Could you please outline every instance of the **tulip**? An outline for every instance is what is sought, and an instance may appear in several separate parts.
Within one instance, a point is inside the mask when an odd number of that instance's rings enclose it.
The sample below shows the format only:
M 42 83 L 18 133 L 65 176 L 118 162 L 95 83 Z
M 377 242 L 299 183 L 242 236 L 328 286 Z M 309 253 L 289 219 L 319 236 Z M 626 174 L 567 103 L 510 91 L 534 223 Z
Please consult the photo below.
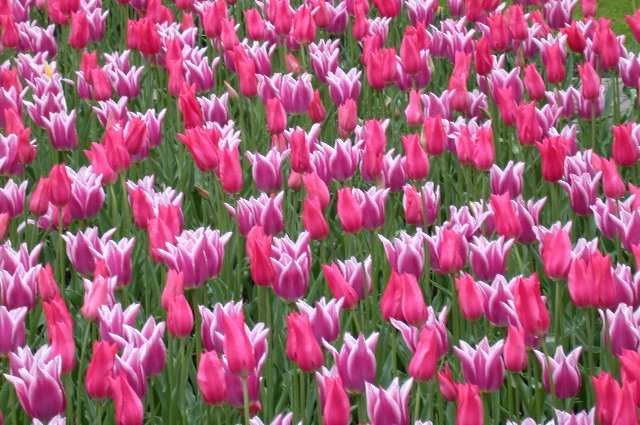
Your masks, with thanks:
M 409 102 L 404 112 L 407 123 L 411 126 L 416 126 L 420 125 L 423 121 L 423 107 L 420 93 L 415 90 L 411 90 L 409 97 Z
M 540 283 L 535 272 L 529 278 L 519 277 L 516 281 L 514 290 L 515 306 L 518 317 L 527 335 L 536 336 L 544 335 L 548 330 L 550 322 L 548 309 L 545 304 L 545 299 L 541 296 Z
M 291 34 L 295 41 L 300 44 L 307 44 L 315 40 L 316 36 L 316 25 L 311 13 L 310 7 L 304 6 L 299 7 L 293 18 Z
M 335 263 L 330 265 L 323 265 L 322 270 L 325 280 L 326 280 L 330 290 L 335 298 L 343 300 L 343 307 L 349 309 L 355 306 L 359 300 L 358 292 L 353 288 L 342 274 L 339 268 Z
M 607 310 L 599 310 L 603 323 L 602 333 L 605 337 L 605 341 L 609 344 L 614 355 L 619 356 L 623 354 L 625 350 L 634 350 L 640 342 L 637 332 L 638 327 L 637 322 L 636 315 L 632 307 L 624 304 L 619 304 L 615 311 Z
M 308 109 L 308 113 L 311 120 L 315 123 L 320 123 L 324 121 L 326 117 L 326 111 L 323 103 L 321 98 L 319 90 L 315 89 L 313 93 L 313 96 L 309 104 Z
M 171 268 L 183 273 L 185 288 L 189 288 L 202 286 L 207 279 L 218 277 L 224 258 L 224 247 L 231 237 L 231 233 L 222 234 L 218 231 L 202 227 L 195 230 L 185 230 L 177 237 L 175 243 L 168 243 L 164 249 L 158 250 L 158 254 Z
M 180 92 L 178 100 L 178 107 L 182 116 L 183 122 L 185 129 L 196 127 L 201 127 L 204 123 L 204 119 L 201 107 L 195 96 L 196 89 L 194 85 L 189 86 L 184 86 Z
M 559 223 L 555 223 L 551 228 L 547 229 L 541 226 L 537 228 L 537 235 L 540 245 L 539 251 L 541 256 L 545 274 L 554 279 L 563 279 L 567 277 L 571 263 L 571 247 L 570 232 L 572 223 L 568 222 L 563 226 Z
M 3 334 L 0 340 L 0 354 L 5 355 L 16 350 L 18 347 L 22 347 L 25 343 L 25 320 L 28 310 L 26 307 L 21 307 L 11 310 L 8 309 L 4 306 L 0 306 L 0 328 Z
M 553 392 L 556 397 L 563 399 L 574 397 L 578 393 L 581 383 L 581 379 L 577 364 L 583 347 L 577 347 L 566 356 L 562 346 L 557 346 L 554 357 L 547 356 L 542 352 L 535 350 L 534 352 L 540 364 L 543 371 L 543 382 L 546 392 Z
M 505 193 L 501 195 L 492 194 L 490 200 L 491 208 L 493 212 L 495 221 L 496 231 L 499 235 L 506 237 L 518 237 L 522 231 L 522 227 L 520 221 L 517 216 L 513 201 L 508 193 Z
M 304 227 L 309 233 L 312 239 L 317 240 L 323 240 L 329 235 L 329 226 L 323 214 L 322 207 L 317 197 L 313 196 L 307 196 L 304 201 L 303 206 L 302 219 Z
M 299 173 L 306 173 L 311 171 L 310 153 L 311 147 L 303 129 L 292 131 L 290 138 L 291 160 L 291 166 L 293 170 Z
M 424 327 L 420 333 L 418 344 L 409 364 L 408 369 L 409 375 L 413 378 L 419 381 L 427 381 L 434 377 L 437 370 L 437 364 L 439 357 L 438 349 L 436 340 L 437 336 L 436 331 L 432 328 L 428 327 Z
M 544 179 L 548 181 L 553 182 L 560 180 L 563 176 L 564 170 L 564 161 L 567 155 L 567 145 L 565 140 L 560 137 L 547 137 L 542 142 L 538 142 L 536 145 L 540 153 L 542 173 Z
M 255 361 L 254 348 L 249 339 L 245 329 L 245 325 L 243 320 L 239 320 L 233 319 L 223 314 L 222 319 L 224 334 L 224 340 L 223 347 L 229 369 L 233 374 L 246 376 L 255 366 Z
M 473 271 L 480 279 L 492 279 L 499 274 L 505 274 L 509 253 L 514 241 L 513 239 L 505 240 L 503 236 L 498 239 L 493 241 L 489 241 L 483 237 L 474 237 L 473 242 L 469 245 L 470 255 L 470 263 Z
M 14 387 L 20 403 L 25 412 L 32 418 L 46 422 L 65 411 L 66 401 L 63 387 L 60 376 L 61 372 L 61 356 L 52 356 L 49 346 L 43 346 L 33 356 L 29 348 L 22 349 L 10 354 L 10 365 L 20 364 L 24 366 L 17 368 L 12 367 L 11 373 L 3 375 Z M 46 394 L 46 397 L 35 398 L 40 394 Z
M 93 399 L 103 399 L 108 397 L 110 393 L 110 389 L 109 382 L 112 377 L 115 358 L 118 350 L 116 345 L 105 341 L 94 341 L 92 351 L 92 356 L 87 367 L 85 378 L 85 387 L 89 396 Z
M 633 36 L 637 42 L 640 40 L 640 12 L 636 11 L 633 15 L 626 15 L 625 20 Z
M 463 268 L 467 257 L 467 247 L 466 242 L 459 230 L 444 228 L 436 228 L 435 237 L 429 236 L 425 236 L 429 247 L 431 268 L 438 273 L 443 274 L 455 273 Z
M 219 151 L 218 142 L 220 138 L 220 132 L 215 129 L 205 129 L 201 127 L 186 128 L 184 132 L 177 134 L 178 140 L 187 147 L 198 169 L 204 172 L 217 170 L 219 159 Z
M 348 233 L 357 233 L 362 229 L 363 223 L 363 213 L 362 209 L 353 196 L 351 188 L 346 187 L 338 190 L 337 210 L 341 225 L 344 231 Z
M 417 134 L 403 136 L 402 141 L 405 153 L 405 167 L 408 178 L 418 180 L 426 178 L 429 172 L 429 162 L 427 154 L 423 149 L 420 143 L 419 137 Z
M 144 411 L 143 403 L 139 396 L 132 388 L 124 372 L 120 372 L 115 378 L 110 378 L 110 398 L 114 401 L 115 419 L 117 425 L 139 425 L 143 423 Z
M 630 166 L 634 165 L 640 156 L 640 152 L 633 139 L 632 133 L 635 127 L 634 123 L 625 123 L 627 124 L 616 125 L 612 127 L 613 140 L 612 145 L 612 157 L 617 164 L 624 166 Z
M 305 314 L 291 312 L 287 316 L 287 356 L 300 367 L 303 372 L 311 372 L 321 367 L 324 362 L 324 357 L 320 346 L 313 332 L 308 316 Z
M 197 382 L 198 388 L 202 395 L 205 402 L 210 405 L 215 405 L 223 403 L 227 398 L 226 386 L 224 376 L 224 370 L 223 365 L 218 355 L 215 351 L 206 351 L 200 358 L 197 373 Z
M 167 328 L 172 335 L 178 338 L 182 338 L 189 335 L 193 329 L 194 322 L 193 313 L 189 304 L 184 295 L 183 282 L 182 274 L 178 273 L 176 276 L 175 283 L 171 286 L 172 291 L 167 296 L 165 301 L 167 313 Z
M 520 372 L 526 369 L 528 362 L 525 340 L 525 332 L 523 328 L 515 325 L 509 324 L 508 328 L 507 335 L 503 349 L 503 360 L 506 369 L 513 372 Z
M 83 283 L 84 287 L 84 302 L 80 312 L 86 320 L 94 321 L 97 317 L 99 308 L 105 305 L 110 307 L 115 304 L 115 296 L 114 292 L 117 285 L 117 276 L 107 278 L 100 276 L 96 276 L 93 281 L 85 279 Z
M 426 150 L 429 155 L 437 156 L 444 152 L 447 145 L 447 137 L 443 124 L 442 117 L 438 115 L 425 118 L 423 130 L 423 138 L 424 136 Z
M 496 165 L 493 165 L 490 171 L 490 177 L 491 189 L 493 194 L 501 194 L 508 192 L 513 199 L 521 194 L 522 190 L 524 166 L 525 164 L 521 162 L 514 163 L 513 161 L 509 161 L 503 170 Z
M 366 384 L 375 382 L 376 370 L 376 359 L 375 354 L 378 337 L 378 333 L 373 333 L 368 337 L 359 334 L 356 339 L 349 333 L 345 333 L 344 338 L 343 345 L 340 352 L 326 343 L 325 346 L 333 355 L 338 371 L 346 389 L 350 391 L 361 392 L 365 391 Z
M 484 417 L 483 404 L 479 392 L 478 387 L 472 384 L 467 383 L 457 385 L 456 408 L 456 425 L 482 425 L 484 422 Z
M 444 367 L 437 373 L 437 377 L 439 386 L 439 390 L 443 397 L 448 401 L 455 401 L 457 397 L 457 389 L 458 385 L 453 379 L 451 371 L 448 363 L 445 363 Z
M 334 341 L 340 335 L 340 314 L 343 304 L 343 300 L 331 299 L 328 303 L 323 296 L 313 307 L 300 300 L 296 304 L 299 311 L 307 315 L 309 319 L 314 334 L 318 342 L 322 343 L 323 341 L 330 342 Z
M 401 232 L 399 238 L 394 238 L 392 242 L 380 235 L 378 236 L 384 247 L 387 259 L 390 264 L 392 269 L 398 273 L 411 273 L 418 279 L 422 273 L 424 263 L 423 234 L 419 229 L 415 236 L 411 237 L 406 232 Z
M 529 64 L 525 67 L 524 76 L 524 84 L 530 99 L 536 101 L 543 99 L 545 95 L 545 86 L 544 81 L 539 73 L 536 68 L 535 64 Z
M 455 286 L 460 307 L 463 317 L 467 320 L 476 320 L 483 316 L 484 312 L 483 303 L 484 305 L 484 295 L 480 288 L 476 283 L 471 275 L 465 273 L 455 278 Z
M 330 371 L 323 368 L 322 372 L 316 372 L 316 380 L 318 384 L 318 389 L 320 405 L 322 409 L 322 420 L 324 425 L 346 425 L 350 423 L 350 412 L 351 408 L 347 394 L 341 378 L 335 372 L 335 368 Z
M 245 250 L 249 258 L 251 274 L 253 282 L 261 286 L 268 286 L 273 281 L 274 273 L 270 258 L 272 236 L 266 234 L 261 226 L 254 226 L 247 235 Z
M 546 69 L 547 79 L 552 84 L 557 84 L 564 81 L 566 73 L 565 66 L 565 54 L 559 42 L 550 43 L 543 46 L 541 56 Z
M 583 97 L 589 100 L 597 99 L 599 97 L 600 89 L 600 79 L 596 71 L 593 67 L 590 62 L 586 62 L 583 64 L 578 66 L 581 82 L 581 93 Z
M 395 378 L 386 390 L 369 383 L 366 384 L 367 413 L 372 425 L 409 425 L 408 400 L 410 390 L 413 384 L 413 380 L 409 378 L 401 387 L 397 378 Z
M 236 193 L 241 191 L 243 186 L 243 177 L 239 154 L 239 149 L 237 144 L 230 143 L 220 147 L 219 173 L 220 181 L 223 190 L 227 193 Z
M 427 317 L 427 311 L 422 292 L 414 275 L 407 273 L 399 274 L 393 270 L 387 285 L 380 300 L 380 309 L 383 317 L 386 321 L 392 318 L 413 324 L 423 324 Z
M 592 377 L 592 382 L 596 398 L 596 416 L 599 424 L 608 425 L 612 425 L 616 423 L 615 419 L 622 397 L 622 389 L 616 380 L 607 372 L 601 371 L 599 374 Z M 635 407 L 632 409 L 635 411 Z
M 585 251 L 578 257 L 573 260 L 568 274 L 569 292 L 571 296 L 571 300 L 579 307 L 584 307 L 591 306 L 601 308 L 614 307 L 616 300 L 616 288 L 613 282 L 613 272 L 610 259 L 608 255 L 604 256 L 599 251 L 591 252 Z
M 600 61 L 600 63 L 604 69 L 612 69 L 617 66 L 620 58 L 620 44 L 615 34 L 611 28 L 611 21 L 606 18 L 599 18 L 596 22 L 596 30 L 593 39 L 593 49 Z
M 491 347 L 486 337 L 479 342 L 475 349 L 464 341 L 460 341 L 460 347 L 454 347 L 454 351 L 456 355 L 461 363 L 465 381 L 477 386 L 480 390 L 493 392 L 497 390 L 501 387 L 504 377 L 504 365 L 502 361 L 502 356 L 504 341 L 500 340 Z

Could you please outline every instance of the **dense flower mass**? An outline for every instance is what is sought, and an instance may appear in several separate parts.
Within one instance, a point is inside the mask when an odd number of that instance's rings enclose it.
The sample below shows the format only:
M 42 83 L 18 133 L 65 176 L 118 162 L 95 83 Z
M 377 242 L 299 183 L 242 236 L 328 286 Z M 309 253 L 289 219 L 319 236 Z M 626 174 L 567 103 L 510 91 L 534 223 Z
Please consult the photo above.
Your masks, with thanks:
M 612 22 L 593 0 L 0 0 L 0 231 L 0 424 L 105 424 L 384 425 L 483 424 L 636 425 L 640 419 L 640 133 L 636 109 L 640 107 L 640 11 L 627 6 L 625 22 Z

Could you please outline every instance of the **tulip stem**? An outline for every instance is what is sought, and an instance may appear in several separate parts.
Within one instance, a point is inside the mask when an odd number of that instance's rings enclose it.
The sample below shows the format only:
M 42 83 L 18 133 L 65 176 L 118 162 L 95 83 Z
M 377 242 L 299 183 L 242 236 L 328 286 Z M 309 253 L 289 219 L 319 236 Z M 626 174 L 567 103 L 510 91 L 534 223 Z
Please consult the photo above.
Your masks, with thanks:
M 83 376 L 81 372 L 82 365 L 84 364 L 85 356 L 86 352 L 86 348 L 89 343 L 89 338 L 91 331 L 91 322 L 87 321 L 85 324 L 85 329 L 84 334 L 82 340 L 82 344 L 80 348 L 80 355 L 78 364 L 77 369 L 77 379 L 76 388 L 83 388 Z M 78 397 L 77 404 L 75 408 L 76 414 L 76 423 L 81 424 L 81 414 L 82 410 L 81 405 L 82 401 L 82 397 Z
M 420 417 L 420 412 L 421 392 L 421 388 L 422 386 L 420 382 L 417 382 L 416 389 L 416 399 L 414 409 L 413 419 L 417 421 Z
M 249 425 L 250 423 L 249 399 L 248 382 L 248 377 L 242 377 L 241 382 L 242 380 L 243 403 L 244 421 L 245 425 Z
M 554 310 L 555 314 L 555 318 L 554 318 L 556 326 L 555 332 L 556 344 L 561 345 L 560 339 L 562 328 L 563 317 L 562 306 L 562 291 L 561 284 L 559 281 L 555 283 L 555 306 Z
M 59 281 L 60 287 L 64 290 L 65 285 L 64 266 L 64 242 L 62 237 L 63 233 L 63 216 L 64 218 L 63 208 L 58 208 L 58 240 L 57 249 Z

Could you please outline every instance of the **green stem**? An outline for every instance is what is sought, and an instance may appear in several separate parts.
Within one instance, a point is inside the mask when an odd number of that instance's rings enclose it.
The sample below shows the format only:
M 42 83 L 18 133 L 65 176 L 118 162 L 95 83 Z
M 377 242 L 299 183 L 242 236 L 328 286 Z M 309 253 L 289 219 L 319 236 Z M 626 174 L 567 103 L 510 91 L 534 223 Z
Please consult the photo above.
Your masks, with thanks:
M 413 416 L 414 420 L 418 420 L 420 417 L 420 412 L 421 392 L 421 386 L 422 386 L 420 382 L 416 382 L 416 399 L 414 408 L 414 412 Z
M 249 397 L 248 384 L 248 378 L 243 376 L 242 381 L 243 403 L 244 421 L 245 425 L 249 425 L 250 423 Z
M 63 233 L 63 222 L 64 216 L 63 209 L 59 207 L 58 212 L 58 242 L 57 246 L 58 272 L 58 276 L 60 287 L 64 289 L 65 285 L 64 264 L 65 263 L 64 256 L 65 256 L 64 241 L 62 237 Z

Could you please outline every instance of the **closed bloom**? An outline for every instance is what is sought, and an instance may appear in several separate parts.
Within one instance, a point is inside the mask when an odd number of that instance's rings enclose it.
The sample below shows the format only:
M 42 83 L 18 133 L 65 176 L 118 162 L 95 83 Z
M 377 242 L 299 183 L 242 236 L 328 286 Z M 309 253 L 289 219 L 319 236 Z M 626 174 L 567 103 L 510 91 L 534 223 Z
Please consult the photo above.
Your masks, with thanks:
M 226 385 L 224 375 L 224 368 L 218 354 L 214 351 L 206 351 L 200 358 L 197 373 L 197 382 L 198 388 L 206 404 L 215 405 L 223 403 L 227 397 Z
M 546 334 L 550 323 L 549 313 L 545 303 L 545 299 L 541 294 L 540 283 L 535 272 L 530 277 L 520 277 L 516 280 L 514 289 L 515 307 L 519 320 L 528 336 L 540 336 Z
M 421 289 L 414 275 L 407 273 L 399 274 L 393 270 L 380 301 L 380 309 L 384 320 L 395 319 L 416 325 L 423 324 L 427 317 L 427 310 Z
M 92 356 L 89 362 L 85 376 L 85 387 L 89 396 L 94 399 L 108 398 L 110 389 L 109 384 L 109 380 L 112 376 L 113 372 L 115 357 L 118 350 L 117 345 L 104 341 L 96 341 L 93 343 Z
M 539 141 L 536 145 L 540 153 L 542 172 L 542 176 L 546 180 L 552 182 L 560 180 L 564 173 L 564 161 L 567 155 L 567 143 L 562 137 L 558 136 L 559 137 L 548 137 L 543 140 L 541 144 Z
M 490 199 L 491 209 L 493 212 L 496 231 L 499 235 L 506 237 L 518 237 L 522 231 L 522 227 L 519 219 L 516 213 L 515 204 L 508 193 L 504 193 L 500 195 L 492 194 Z
M 623 166 L 629 166 L 634 165 L 640 156 L 640 152 L 635 142 L 634 142 L 632 133 L 635 127 L 634 123 L 626 123 L 624 124 L 612 126 L 613 141 L 612 144 L 612 156 L 616 163 Z
M 539 250 L 542 261 L 545 274 L 554 279 L 563 279 L 567 277 L 571 263 L 571 251 L 572 247 L 571 243 L 570 234 L 572 223 L 568 222 L 563 226 L 558 222 L 553 225 L 548 229 L 540 226 L 535 230 L 540 244 Z
M 309 318 L 306 314 L 292 312 L 287 315 L 287 356 L 300 367 L 303 372 L 311 372 L 321 367 L 324 362 L 324 357 L 320 345 L 313 332 Z
M 318 392 L 320 405 L 322 409 L 322 419 L 324 425 L 348 425 L 350 422 L 350 412 L 351 408 L 347 394 L 341 378 L 336 372 L 334 367 L 331 371 L 323 368 L 321 372 L 316 372 L 316 380 L 318 384 Z
M 116 377 L 110 379 L 110 397 L 113 401 L 114 405 L 116 423 L 119 425 L 142 425 L 144 416 L 144 407 L 139 395 L 135 392 L 129 382 L 125 372 L 120 372 Z
M 484 294 L 479 286 L 475 281 L 472 276 L 467 273 L 465 273 L 455 278 L 455 286 L 460 307 L 463 317 L 467 320 L 476 320 L 483 316 L 484 312 Z
M 419 381 L 427 381 L 434 377 L 437 370 L 437 364 L 439 359 L 438 344 L 437 340 L 438 336 L 436 330 L 431 327 L 424 327 L 421 331 L 417 346 L 409 364 L 408 369 L 409 375 L 413 378 Z
M 613 269 L 609 255 L 604 255 L 597 249 L 593 251 L 585 247 L 580 254 L 573 259 L 568 276 L 568 286 L 571 299 L 576 306 L 581 307 L 612 308 L 617 304 L 616 286 L 614 283 Z
M 413 381 L 412 379 L 407 380 L 401 387 L 398 378 L 395 378 L 386 390 L 369 383 L 366 384 L 367 413 L 372 425 L 409 425 L 408 400 Z
M 527 351 L 526 350 L 525 333 L 521 326 L 509 324 L 508 328 L 507 335 L 503 349 L 503 358 L 506 370 L 516 372 L 520 372 L 526 369 L 528 361 Z
M 250 265 L 250 269 L 253 282 L 258 285 L 265 286 L 270 285 L 274 277 L 274 272 L 270 257 L 272 236 L 265 233 L 261 226 L 257 225 L 252 227 L 247 236 L 245 250 L 249 259 Z
M 435 236 L 425 235 L 429 248 L 431 268 L 438 273 L 443 274 L 455 273 L 461 270 L 465 265 L 468 251 L 467 244 L 462 233 L 458 230 L 451 228 L 438 227 L 435 231 Z
M 477 386 L 469 383 L 457 384 L 456 411 L 456 425 L 482 425 L 484 422 L 484 413 L 482 400 Z
M 600 92 L 600 79 L 596 71 L 589 61 L 583 64 L 578 66 L 580 76 L 581 84 L 580 90 L 582 95 L 586 99 L 591 100 L 598 99 Z
M 553 390 L 555 396 L 562 399 L 574 397 L 579 391 L 581 384 L 581 376 L 578 367 L 578 361 L 583 347 L 577 347 L 566 356 L 562 346 L 557 346 L 554 357 L 548 357 L 542 352 L 535 350 L 534 352 L 543 370 L 543 381 L 546 392 L 550 392 Z
M 406 176 L 410 179 L 419 180 L 426 178 L 429 172 L 429 160 L 427 155 L 420 143 L 419 135 L 415 134 L 403 136 L 402 141 L 405 153 L 404 168 L 406 172 Z
M 357 233 L 362 229 L 363 223 L 363 211 L 359 204 L 354 197 L 351 188 L 346 187 L 338 190 L 338 201 L 337 205 L 338 214 L 343 230 L 348 233 Z
M 255 359 L 254 348 L 247 334 L 243 317 L 237 317 L 232 318 L 226 315 L 222 315 L 222 319 L 224 334 L 223 348 L 229 369 L 233 374 L 240 375 L 249 373 L 255 366 Z
M 502 356 L 504 341 L 500 340 L 491 347 L 486 336 L 477 345 L 475 349 L 462 340 L 459 347 L 454 347 L 454 351 L 461 363 L 463 373 L 466 381 L 477 386 L 482 390 L 487 391 L 496 391 L 501 387 L 504 377 L 504 365 L 502 360 Z
M 329 226 L 325 218 L 320 201 L 317 197 L 312 195 L 310 196 L 306 196 L 303 203 L 302 220 L 304 227 L 309 233 L 310 237 L 315 240 L 323 240 L 329 235 Z

